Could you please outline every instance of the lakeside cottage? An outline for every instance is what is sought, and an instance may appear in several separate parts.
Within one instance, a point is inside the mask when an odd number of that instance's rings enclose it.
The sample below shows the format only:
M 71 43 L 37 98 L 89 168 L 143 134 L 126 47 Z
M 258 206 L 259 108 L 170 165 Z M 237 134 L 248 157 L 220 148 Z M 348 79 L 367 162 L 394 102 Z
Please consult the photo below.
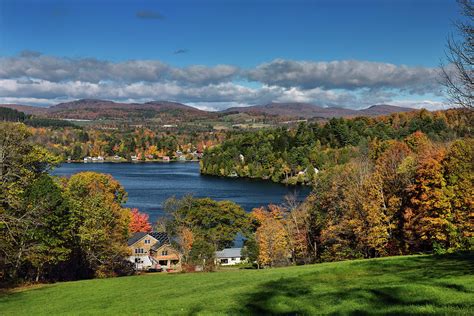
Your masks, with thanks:
M 242 248 L 227 248 L 216 252 L 216 259 L 217 263 L 224 266 L 235 265 L 240 263 L 244 260 L 242 260 L 241 252 Z
M 308 168 L 305 168 L 304 171 L 302 171 L 298 172 L 298 175 L 306 175 L 306 174 L 308 170 Z M 315 168 L 314 169 L 314 173 L 317 174 L 319 173 L 319 169 Z
M 130 250 L 129 261 L 135 264 L 135 269 L 138 271 L 146 271 L 151 270 L 171 272 L 181 270 L 181 261 L 182 257 L 181 253 L 172 247 L 168 235 L 163 232 L 152 232 L 148 233 L 144 232 L 134 233 L 127 243 Z

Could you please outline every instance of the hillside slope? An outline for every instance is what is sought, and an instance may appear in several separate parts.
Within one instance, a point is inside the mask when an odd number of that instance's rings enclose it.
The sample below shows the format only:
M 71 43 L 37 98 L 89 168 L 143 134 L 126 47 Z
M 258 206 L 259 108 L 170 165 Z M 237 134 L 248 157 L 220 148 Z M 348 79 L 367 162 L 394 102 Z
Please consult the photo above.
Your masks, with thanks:
M 83 119 L 94 120 L 103 119 L 126 120 L 138 120 L 159 118 L 163 120 L 181 120 L 216 117 L 218 113 L 204 111 L 179 103 L 167 101 L 154 101 L 141 104 L 137 103 L 119 103 L 107 100 L 89 99 L 83 99 L 59 104 L 45 108 L 13 104 L 0 104 L 0 107 L 12 108 L 25 113 L 57 119 Z
M 7 294 L 0 297 L 0 309 L 3 315 L 18 315 L 99 314 L 103 315 L 116 314 L 146 315 L 151 314 L 297 314 L 423 314 L 472 315 L 474 308 L 474 254 L 443 256 L 413 256 L 340 262 L 294 267 L 259 270 L 233 270 L 225 272 L 165 275 L 161 274 L 150 274 L 141 276 L 60 283 Z
M 128 120 L 136 120 L 160 118 L 164 121 L 174 120 L 181 121 L 197 119 L 214 119 L 221 115 L 232 113 L 244 113 L 255 116 L 262 115 L 291 119 L 296 118 L 321 118 L 326 119 L 334 117 L 375 116 L 386 115 L 397 112 L 405 112 L 414 111 L 415 109 L 382 104 L 372 106 L 366 109 L 356 110 L 339 107 L 322 107 L 307 103 L 273 103 L 243 107 L 233 107 L 220 112 L 205 111 L 181 103 L 166 101 L 155 101 L 144 103 L 120 103 L 106 100 L 92 99 L 82 99 L 69 102 L 61 103 L 45 108 L 13 104 L 0 104 L 0 107 L 12 108 L 27 114 L 63 119 L 87 119 L 92 120 L 105 119 Z
M 374 105 L 368 108 L 360 110 L 356 110 L 339 107 L 323 107 L 307 103 L 271 103 L 267 104 L 244 107 L 237 107 L 229 108 L 223 112 L 258 113 L 264 113 L 270 115 L 275 115 L 288 117 L 309 118 L 355 117 L 358 116 L 373 116 L 386 115 L 398 112 L 408 112 L 413 111 L 416 109 L 387 105 Z
M 154 101 L 141 104 L 135 103 L 118 103 L 106 100 L 85 99 L 65 103 L 61 103 L 48 108 L 48 116 L 56 118 L 81 119 L 89 119 L 93 120 L 100 119 L 124 119 L 153 118 L 158 116 L 165 117 L 167 116 L 176 118 L 199 117 L 208 117 L 214 115 L 207 112 L 180 103 L 165 101 Z

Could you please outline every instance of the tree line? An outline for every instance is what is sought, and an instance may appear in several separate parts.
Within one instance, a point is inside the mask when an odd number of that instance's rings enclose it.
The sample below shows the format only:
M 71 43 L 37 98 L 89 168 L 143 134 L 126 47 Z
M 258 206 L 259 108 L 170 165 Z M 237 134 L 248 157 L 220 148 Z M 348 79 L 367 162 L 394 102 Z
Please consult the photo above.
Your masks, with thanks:
M 425 133 L 431 140 L 439 142 L 449 141 L 472 134 L 473 116 L 471 111 L 458 109 L 445 111 L 431 112 L 424 110 L 408 113 L 398 113 L 387 116 L 375 118 L 361 117 L 350 119 L 334 118 L 323 124 L 315 123 L 302 123 L 296 128 L 281 128 L 231 134 L 222 144 L 207 149 L 201 162 L 201 173 L 206 174 L 224 176 L 234 176 L 267 179 L 277 182 L 291 184 L 302 183 L 311 184 L 316 172 L 338 165 L 344 164 L 360 154 L 361 150 L 373 141 L 383 141 L 393 139 L 400 140 L 417 131 Z
M 284 205 L 256 209 L 250 214 L 256 224 L 255 232 L 249 239 L 251 249 L 257 249 L 255 258 L 260 264 L 273 266 L 294 263 L 318 262 L 422 253 L 441 253 L 472 249 L 474 230 L 472 218 L 474 187 L 474 142 L 472 138 L 460 139 L 448 144 L 433 143 L 424 133 L 417 132 L 401 140 L 392 140 L 372 143 L 365 153 L 345 164 L 331 167 L 320 172 L 315 179 L 312 193 L 300 206 L 291 199 Z
M 197 150 L 202 151 L 207 147 L 219 142 L 224 136 L 219 133 L 211 133 L 207 132 L 201 133 L 182 131 L 161 131 L 146 127 L 128 128 L 106 128 L 102 129 L 94 126 L 81 128 L 65 126 L 61 128 L 39 127 L 31 129 L 33 142 L 41 144 L 53 153 L 59 156 L 63 161 L 69 158 L 73 160 L 81 160 L 85 157 L 90 156 L 102 156 L 104 157 L 117 155 L 130 161 L 132 154 L 142 160 L 167 156 L 173 157 L 176 151 L 181 150 L 184 154 Z
M 70 280 L 132 273 L 132 269 L 125 259 L 128 253 L 126 242 L 129 235 L 130 211 L 122 206 L 126 199 L 126 193 L 122 186 L 109 175 L 87 172 L 60 179 L 50 176 L 49 171 L 60 161 L 58 157 L 30 141 L 31 134 L 24 124 L 0 123 L 0 281 L 3 285 L 24 281 L 45 281 Z

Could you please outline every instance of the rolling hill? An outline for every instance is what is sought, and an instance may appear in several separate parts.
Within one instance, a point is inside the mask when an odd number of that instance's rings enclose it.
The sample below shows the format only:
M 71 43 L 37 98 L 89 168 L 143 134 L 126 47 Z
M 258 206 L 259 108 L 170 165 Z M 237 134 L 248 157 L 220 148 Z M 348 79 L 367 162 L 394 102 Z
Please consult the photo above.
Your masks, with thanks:
M 82 99 L 80 100 L 58 104 L 48 108 L 47 115 L 54 118 L 81 119 L 88 119 L 92 120 L 103 119 L 145 119 L 154 118 L 160 116 L 168 116 L 176 118 L 201 117 L 207 117 L 215 114 L 204 111 L 179 103 L 164 101 L 154 101 L 141 104 L 137 103 L 117 103 L 112 101 L 91 99 Z
M 224 110 L 228 112 L 251 113 L 265 113 L 269 115 L 276 115 L 288 117 L 309 118 L 353 117 L 357 116 L 373 116 L 386 115 L 398 112 L 408 112 L 416 110 L 412 108 L 399 107 L 390 105 L 374 105 L 366 109 L 356 110 L 339 107 L 322 107 L 307 103 L 271 103 L 263 105 L 258 105 L 246 107 L 235 107 Z
M 2 315 L 59 315 L 70 314 L 93 315 L 239 315 L 406 315 L 471 315 L 474 308 L 474 280 L 473 253 L 438 256 L 411 256 L 349 261 L 259 270 L 246 270 L 228 269 L 214 273 L 154 274 L 117 278 L 68 282 L 37 286 L 0 293 L 0 308 Z
M 375 116 L 390 114 L 397 112 L 405 112 L 414 111 L 414 109 L 389 105 L 375 105 L 366 109 L 356 110 L 339 107 L 322 107 L 307 103 L 273 103 L 244 107 L 233 107 L 220 112 L 204 111 L 181 103 L 166 101 L 155 101 L 144 103 L 120 103 L 106 100 L 90 99 L 83 99 L 59 104 L 47 108 L 13 104 L 0 104 L 0 107 L 6 107 L 18 110 L 28 114 L 58 119 L 82 119 L 95 120 L 104 119 L 136 121 L 138 120 L 157 119 L 164 121 L 183 121 L 197 119 L 214 119 L 220 116 L 235 113 L 244 113 L 252 116 L 261 115 L 266 115 L 278 118 L 321 118 L 326 119 L 334 117 Z
M 218 113 L 204 111 L 180 103 L 165 101 L 154 101 L 141 104 L 137 103 L 118 103 L 106 100 L 90 99 L 82 99 L 78 100 L 54 105 L 50 107 L 40 107 L 12 104 L 0 104 L 0 107 L 12 108 L 25 113 L 43 117 L 58 119 L 78 119 L 97 120 L 102 119 L 125 120 L 138 120 L 158 118 L 164 120 L 178 121 L 190 119 L 216 117 Z

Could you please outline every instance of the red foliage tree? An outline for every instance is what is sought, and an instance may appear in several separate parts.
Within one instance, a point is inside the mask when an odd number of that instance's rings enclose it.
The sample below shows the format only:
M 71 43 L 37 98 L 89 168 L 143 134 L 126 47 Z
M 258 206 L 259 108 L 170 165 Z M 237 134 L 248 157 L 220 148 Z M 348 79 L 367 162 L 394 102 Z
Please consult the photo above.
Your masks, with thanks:
M 152 231 L 152 227 L 150 223 L 149 222 L 149 218 L 148 214 L 140 213 L 137 208 L 135 208 L 131 210 L 130 216 L 130 220 L 129 229 L 131 233 L 142 232 L 150 232 Z

